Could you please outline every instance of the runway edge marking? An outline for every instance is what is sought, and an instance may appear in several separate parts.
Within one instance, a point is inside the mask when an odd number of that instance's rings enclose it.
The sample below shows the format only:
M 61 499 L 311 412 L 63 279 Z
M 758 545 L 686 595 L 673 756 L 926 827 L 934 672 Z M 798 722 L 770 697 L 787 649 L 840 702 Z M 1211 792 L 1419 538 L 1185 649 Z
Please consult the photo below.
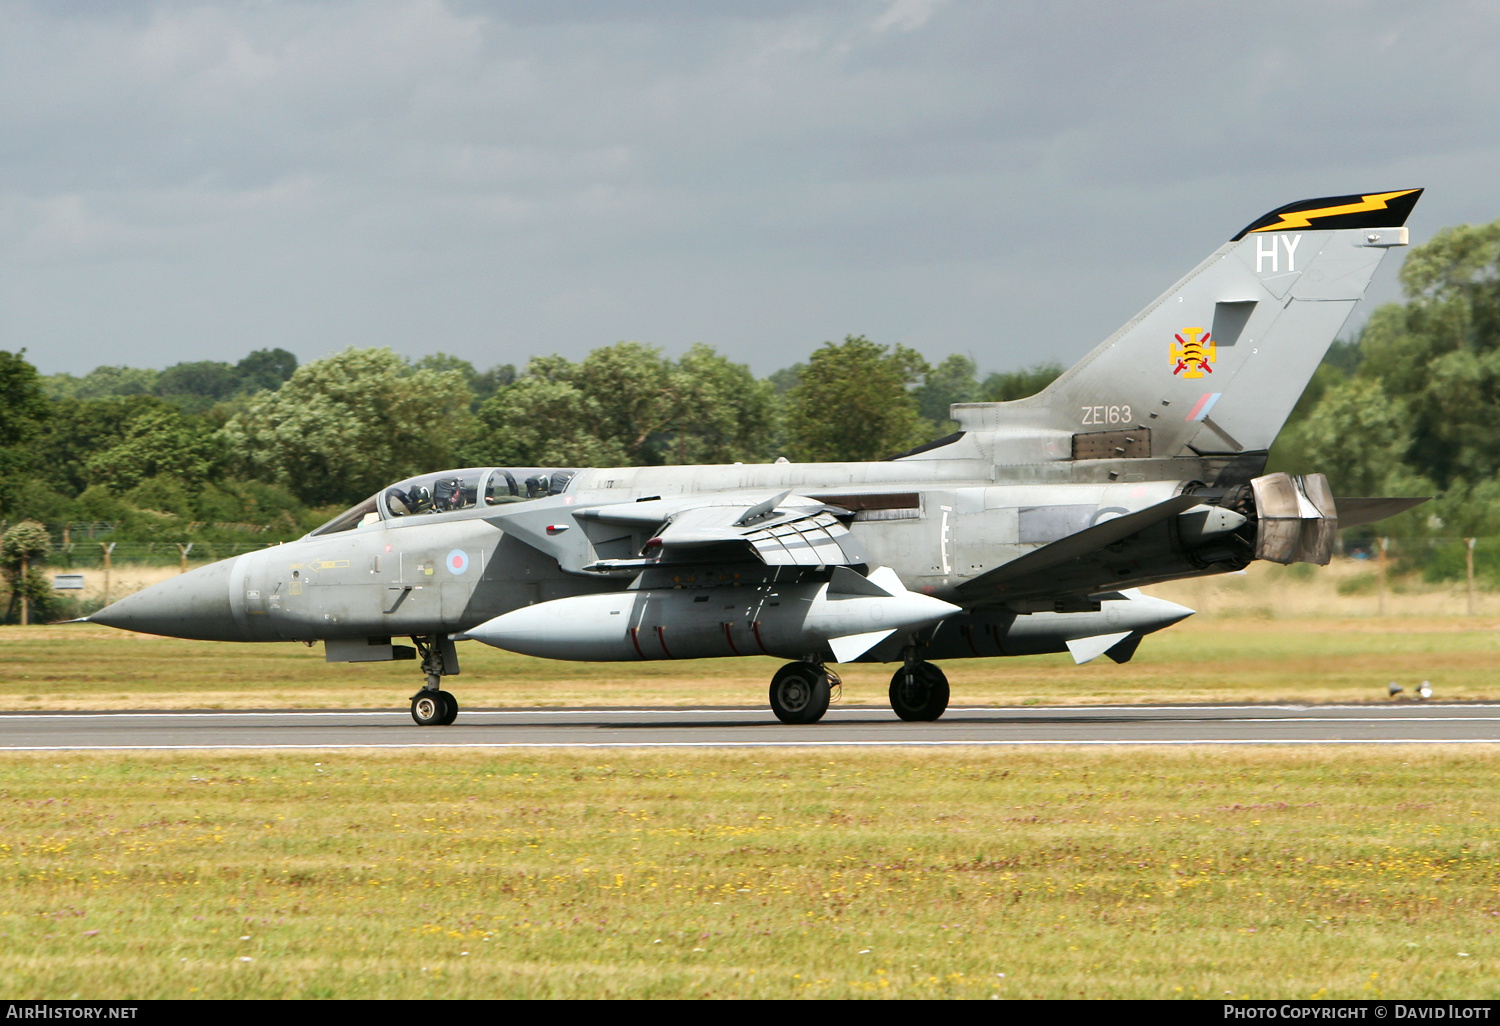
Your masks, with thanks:
M 416 748 L 475 749 L 535 748 L 542 749 L 726 748 L 951 747 L 1107 746 L 1124 747 L 1163 746 L 1278 745 L 1500 745 L 1500 739 L 1451 739 L 1395 738 L 1391 739 L 1243 739 L 1221 740 L 1020 740 L 922 741 L 918 740 L 862 741 L 701 742 L 498 742 L 351 744 L 270 744 L 248 745 L 220 744 L 188 745 L 26 746 L 0 748 L 7 752 L 109 751 L 165 751 L 400 750 Z

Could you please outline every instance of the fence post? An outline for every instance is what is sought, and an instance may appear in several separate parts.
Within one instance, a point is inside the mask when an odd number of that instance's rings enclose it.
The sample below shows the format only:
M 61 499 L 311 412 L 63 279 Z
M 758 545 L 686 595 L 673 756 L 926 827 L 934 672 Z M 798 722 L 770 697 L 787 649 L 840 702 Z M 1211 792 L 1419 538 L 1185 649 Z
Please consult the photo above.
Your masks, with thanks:
M 19 579 L 20 595 L 20 621 L 22 626 L 29 626 L 29 599 L 27 591 L 29 568 L 29 560 L 23 556 L 20 565 L 20 575 Z
M 108 607 L 110 603 L 111 583 L 111 554 L 115 546 L 115 542 L 104 543 L 100 543 L 103 553 L 104 583 L 104 605 Z
M 1387 552 L 1389 537 L 1380 537 L 1379 542 L 1379 570 L 1378 615 L 1384 616 L 1386 612 L 1387 565 Z
M 1466 549 L 1467 612 L 1469 616 L 1475 616 L 1474 550 L 1477 538 L 1473 537 L 1465 538 Z

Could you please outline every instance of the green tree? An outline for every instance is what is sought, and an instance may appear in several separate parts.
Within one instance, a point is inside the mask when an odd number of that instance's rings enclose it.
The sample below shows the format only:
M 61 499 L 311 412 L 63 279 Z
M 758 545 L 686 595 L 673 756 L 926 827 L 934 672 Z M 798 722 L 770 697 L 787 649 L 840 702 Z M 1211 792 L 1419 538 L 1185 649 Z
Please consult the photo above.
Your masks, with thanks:
M 471 407 L 477 412 L 479 406 L 502 388 L 514 383 L 517 377 L 515 367 L 509 364 L 497 365 L 483 372 L 478 372 L 471 362 L 440 352 L 417 359 L 413 364 L 416 368 L 441 372 L 456 371 L 462 375 L 472 394 Z
M 53 400 L 74 398 L 81 379 L 71 374 L 65 372 L 40 377 L 39 383 L 45 397 Z
M 57 489 L 75 495 L 91 485 L 87 462 L 89 458 L 115 445 L 128 432 L 130 422 L 147 411 L 172 409 L 167 403 L 153 396 L 134 396 L 87 400 L 56 400 L 53 404 L 53 414 L 47 428 L 34 444 L 34 452 L 39 465 L 46 468 L 45 480 Z
M 23 521 L 8 529 L 0 538 L 0 565 L 7 571 L 17 570 L 23 562 L 37 563 L 43 560 L 51 551 L 51 537 L 44 525 L 33 521 Z
M 557 355 L 532 359 L 523 377 L 480 406 L 480 420 L 485 424 L 480 451 L 493 452 L 497 463 L 502 455 L 528 454 L 526 459 L 505 462 L 567 465 L 662 464 L 665 433 L 671 430 L 682 407 L 685 381 L 672 363 L 655 348 L 630 341 L 594 350 L 577 364 Z
M 559 355 L 532 359 L 523 377 L 481 406 L 480 417 L 487 427 L 481 443 L 494 453 L 570 454 L 571 460 L 523 461 L 647 465 L 665 463 L 668 433 L 677 425 L 688 384 L 682 372 L 656 348 L 631 341 L 593 350 L 584 360 L 576 364 Z
M 628 342 L 594 350 L 578 364 L 558 355 L 532 359 L 521 377 L 480 404 L 478 416 L 483 428 L 468 450 L 473 462 L 522 465 L 606 466 L 747 461 L 765 458 L 774 426 L 774 401 L 770 384 L 756 380 L 747 367 L 733 363 L 706 345 L 696 345 L 678 362 L 666 358 L 654 347 Z
M 390 349 L 351 349 L 301 366 L 277 392 L 262 393 L 225 425 L 220 433 L 249 476 L 281 483 L 309 505 L 352 503 L 398 478 L 454 465 L 460 443 L 472 433 L 468 388 L 460 373 L 416 369 Z
M 75 495 L 94 483 L 119 491 L 132 488 L 142 479 L 160 474 L 173 474 L 194 485 L 224 471 L 225 450 L 206 420 L 188 415 L 166 401 L 149 395 L 77 401 L 55 400 L 52 419 L 34 445 L 40 481 L 68 495 Z
M 233 396 L 240 389 L 240 378 L 234 366 L 220 361 L 180 362 L 161 371 L 156 380 L 155 393 L 189 413 L 202 413 L 214 405 Z
M 691 464 L 748 462 L 766 459 L 775 428 L 775 390 L 769 381 L 758 381 L 747 366 L 734 363 L 705 345 L 694 345 L 677 364 L 681 396 L 673 438 L 667 441 L 667 462 Z
M 956 403 L 969 403 L 979 401 L 980 387 L 976 377 L 977 367 L 974 361 L 966 356 L 954 353 L 927 372 L 922 385 L 917 391 L 920 415 L 933 426 L 934 433 L 942 434 L 955 430 L 956 424 L 949 418 L 949 407 Z
M 248 525 L 273 529 L 276 533 L 266 539 L 295 537 L 326 519 L 313 518 L 313 522 L 307 522 L 309 512 L 290 490 L 280 484 L 226 477 L 193 492 L 193 509 L 195 518 L 205 522 L 205 534 L 219 529 L 211 527 L 215 522 Z
M 51 589 L 40 567 L 51 549 L 51 538 L 45 526 L 34 521 L 23 521 L 8 529 L 0 539 L 0 567 L 3 571 L 10 589 L 10 601 L 7 620 L 15 621 L 22 596 L 28 599 L 35 618 L 44 620 L 50 617 Z
M 167 474 L 142 479 L 122 495 L 127 507 L 126 516 L 128 520 L 132 514 L 144 511 L 159 518 L 163 515 L 182 521 L 173 528 L 179 535 L 186 532 L 186 524 L 197 519 L 200 489 L 190 489 L 180 478 Z
M 127 512 L 128 506 L 108 488 L 103 485 L 91 485 L 78 494 L 71 504 L 71 518 L 84 522 L 112 522 L 120 520 Z
M 801 461 L 859 461 L 885 458 L 920 442 L 922 423 L 913 389 L 929 368 L 917 352 L 898 345 L 894 349 L 876 344 L 861 336 L 847 336 L 842 344 L 826 343 L 812 354 L 797 383 L 785 396 L 792 457 Z
M 170 475 L 191 486 L 204 482 L 225 469 L 226 453 L 221 438 L 209 431 L 203 422 L 170 408 L 147 408 L 130 420 L 113 444 L 85 458 L 85 470 L 90 483 L 102 483 L 117 492 L 133 488 L 143 480 L 160 475 Z
M 467 385 L 471 386 L 477 377 L 477 373 L 472 363 L 459 357 L 441 352 L 436 352 L 411 361 L 413 367 L 419 370 L 426 370 L 440 373 L 457 372 Z
M 180 394 L 194 395 L 212 399 L 226 398 L 239 389 L 240 379 L 235 367 L 223 361 L 178 362 L 158 373 L 155 390 L 156 395 L 167 397 Z
M 1456 295 L 1483 292 L 1493 295 L 1492 287 L 1498 282 L 1497 267 L 1500 263 L 1500 219 L 1486 226 L 1460 225 L 1442 229 L 1427 243 L 1413 249 L 1402 265 L 1399 277 L 1408 296 L 1428 300 L 1442 300 Z
M 477 375 L 472 384 L 475 395 L 476 406 L 497 393 L 501 389 L 514 383 L 517 379 L 516 367 L 511 364 L 496 365 Z
M 595 433 L 600 411 L 592 399 L 570 381 L 545 372 L 534 373 L 528 373 L 481 404 L 477 415 L 482 427 L 468 448 L 465 463 L 507 466 L 617 466 L 626 463 L 625 447 L 611 439 L 602 439 Z
M 238 379 L 238 392 L 253 394 L 260 391 L 273 391 L 290 378 L 299 365 L 295 355 L 284 348 L 254 350 L 235 365 L 235 372 Z
M 49 422 L 53 404 L 45 397 L 37 370 L 24 357 L 25 349 L 14 353 L 0 350 L 0 514 L 11 514 L 19 497 L 17 492 L 24 489 L 23 477 L 33 466 L 33 442 Z
M 570 374 L 572 382 L 588 396 L 598 414 L 594 433 L 623 447 L 626 461 L 637 466 L 666 463 L 662 435 L 670 431 L 684 411 L 687 382 L 677 367 L 656 348 L 635 342 L 625 342 L 593 350 Z
M 89 399 L 154 394 L 159 373 L 155 370 L 134 368 L 123 366 L 99 366 L 77 381 L 73 396 L 79 399 Z
M 1330 388 L 1300 431 L 1300 451 L 1306 465 L 1326 474 L 1336 495 L 1372 496 L 1381 494 L 1393 470 L 1397 469 L 1410 444 L 1410 419 L 1403 404 L 1388 397 L 1377 382 L 1357 378 Z
M 806 363 L 798 363 L 789 367 L 780 369 L 772 373 L 767 379 L 773 387 L 777 396 L 782 396 L 796 386 L 801 374 L 806 368 Z
M 1042 391 L 1065 371 L 1061 364 L 1051 362 L 1012 372 L 995 372 L 988 375 L 979 390 L 983 402 L 1007 402 L 1030 397 Z

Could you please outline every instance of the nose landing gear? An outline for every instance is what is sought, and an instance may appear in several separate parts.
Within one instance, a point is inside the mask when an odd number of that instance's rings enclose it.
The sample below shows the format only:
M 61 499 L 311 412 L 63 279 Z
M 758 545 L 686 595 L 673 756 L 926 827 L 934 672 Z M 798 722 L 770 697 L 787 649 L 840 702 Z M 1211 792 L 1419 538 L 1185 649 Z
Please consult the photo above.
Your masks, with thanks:
M 454 722 L 459 710 L 458 703 L 452 694 L 441 689 L 441 678 L 446 675 L 456 675 L 459 671 L 455 644 L 451 639 L 441 636 L 423 636 L 412 639 L 422 660 L 421 664 L 425 677 L 425 686 L 411 698 L 411 715 L 416 725 L 449 725 Z

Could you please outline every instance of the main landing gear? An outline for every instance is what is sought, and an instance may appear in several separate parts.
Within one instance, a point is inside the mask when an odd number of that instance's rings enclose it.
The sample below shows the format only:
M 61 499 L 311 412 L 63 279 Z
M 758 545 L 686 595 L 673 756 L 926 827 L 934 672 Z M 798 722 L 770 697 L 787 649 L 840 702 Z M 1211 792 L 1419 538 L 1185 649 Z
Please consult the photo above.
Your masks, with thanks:
M 771 681 L 769 694 L 771 708 L 781 722 L 789 724 L 811 724 L 819 721 L 828 709 L 832 688 L 840 684 L 839 678 L 813 657 L 781 667 Z M 893 675 L 889 690 L 890 703 L 897 716 L 906 721 L 934 721 L 941 717 L 947 708 L 950 692 L 948 680 L 938 665 L 917 659 L 912 653 L 905 664 Z
M 892 676 L 889 692 L 889 698 L 892 708 L 901 719 L 907 721 L 933 721 L 938 719 L 947 708 L 950 692 L 948 681 L 939 667 L 932 663 L 912 658 Z
M 839 680 L 820 663 L 811 659 L 787 664 L 776 673 L 770 685 L 769 696 L 772 709 L 778 719 L 787 724 L 809 724 L 819 721 L 827 710 L 831 697 L 831 688 Z
M 426 685 L 411 698 L 411 716 L 419 726 L 437 725 L 444 726 L 454 723 L 459 710 L 458 703 L 452 694 L 441 689 L 441 678 L 446 675 L 456 675 L 459 671 L 455 645 L 452 640 L 441 636 L 425 636 L 412 638 L 422 661 Z

